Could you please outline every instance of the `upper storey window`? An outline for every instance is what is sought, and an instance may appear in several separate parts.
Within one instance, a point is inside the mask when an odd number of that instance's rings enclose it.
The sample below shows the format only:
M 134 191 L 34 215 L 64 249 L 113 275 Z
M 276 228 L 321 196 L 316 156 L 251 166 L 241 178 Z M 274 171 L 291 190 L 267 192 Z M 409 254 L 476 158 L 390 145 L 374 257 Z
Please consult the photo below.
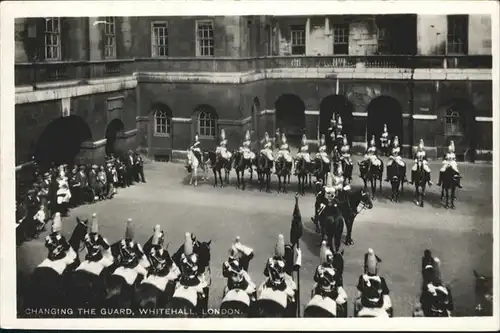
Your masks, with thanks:
M 105 58 L 108 59 L 116 58 L 116 31 L 115 18 L 113 17 L 106 17 L 105 20 L 104 43 L 105 41 Z
M 447 18 L 448 33 L 447 36 L 447 54 L 468 54 L 468 15 L 448 15 Z
M 61 39 L 60 18 L 56 17 L 49 17 L 45 19 L 44 43 L 45 53 L 45 60 L 50 60 L 54 61 L 61 60 Z
M 152 57 L 164 57 L 168 56 L 168 27 L 166 22 L 152 22 Z
M 336 55 L 349 55 L 349 24 L 337 24 L 333 26 L 333 53 Z
M 214 56 L 214 25 L 212 20 L 197 20 L 196 23 L 196 29 L 197 33 L 196 38 L 196 56 Z
M 294 25 L 290 27 L 291 33 L 291 54 L 294 55 L 305 55 L 306 51 L 306 40 L 305 38 L 306 30 L 304 25 Z

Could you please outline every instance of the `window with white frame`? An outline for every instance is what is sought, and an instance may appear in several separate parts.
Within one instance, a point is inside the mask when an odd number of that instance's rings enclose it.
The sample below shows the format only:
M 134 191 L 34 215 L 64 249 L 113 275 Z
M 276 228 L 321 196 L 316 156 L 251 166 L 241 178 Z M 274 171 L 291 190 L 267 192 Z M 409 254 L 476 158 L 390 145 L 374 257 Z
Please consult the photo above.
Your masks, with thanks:
M 349 28 L 348 24 L 337 24 L 333 26 L 333 53 L 336 55 L 349 55 Z
M 209 137 L 215 137 L 217 132 L 216 129 L 216 119 L 215 115 L 211 112 L 207 110 L 202 110 L 199 112 L 198 119 L 198 132 L 200 136 Z
M 166 22 L 152 22 L 152 30 L 151 34 L 152 38 L 152 57 L 164 57 L 168 56 L 168 27 Z
M 451 108 L 446 111 L 445 120 L 445 135 L 448 136 L 462 136 L 462 127 L 460 115 L 455 109 Z
M 171 125 L 172 119 L 169 114 L 166 110 L 156 109 L 154 112 L 155 136 L 169 136 L 171 133 Z
M 447 18 L 448 31 L 447 36 L 447 54 L 468 54 L 468 15 L 448 15 Z
M 115 17 L 105 17 L 104 41 L 105 53 L 105 58 L 115 58 L 116 56 L 116 34 Z
M 45 42 L 44 40 L 45 54 L 45 60 L 61 60 L 61 35 L 60 18 L 56 17 L 49 17 L 45 19 L 45 29 L 44 34 Z
M 197 20 L 196 23 L 196 31 L 197 29 L 196 41 L 197 45 L 196 50 L 196 56 L 214 56 L 214 26 L 212 20 Z
M 391 53 L 390 51 L 388 39 L 388 29 L 385 27 L 378 27 L 377 30 L 377 46 L 378 44 L 377 50 L 379 54 L 387 54 Z
M 305 36 L 306 32 L 305 29 L 305 25 L 294 25 L 290 27 L 291 33 L 291 54 L 294 55 L 305 55 L 306 51 L 306 43 Z

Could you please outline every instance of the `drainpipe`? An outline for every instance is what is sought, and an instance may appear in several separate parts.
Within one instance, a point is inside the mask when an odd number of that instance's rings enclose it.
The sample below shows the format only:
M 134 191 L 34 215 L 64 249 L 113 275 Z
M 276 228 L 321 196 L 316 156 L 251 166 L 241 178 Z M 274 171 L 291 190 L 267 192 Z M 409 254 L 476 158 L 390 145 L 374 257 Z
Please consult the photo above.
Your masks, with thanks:
M 415 140 L 414 139 L 415 134 L 414 125 L 414 78 L 415 68 L 416 58 L 415 60 L 416 55 L 413 55 L 410 60 L 410 68 L 411 72 L 409 84 L 409 94 L 410 94 L 409 98 L 410 116 L 409 120 L 410 136 L 410 144 L 409 157 L 412 158 L 413 148 Z

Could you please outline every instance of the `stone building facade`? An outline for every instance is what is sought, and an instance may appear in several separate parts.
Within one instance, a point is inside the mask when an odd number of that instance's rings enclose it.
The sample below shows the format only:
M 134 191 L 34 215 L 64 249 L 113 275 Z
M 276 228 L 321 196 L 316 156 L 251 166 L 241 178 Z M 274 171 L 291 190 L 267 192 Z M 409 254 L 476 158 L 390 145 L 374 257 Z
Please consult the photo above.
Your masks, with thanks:
M 492 150 L 492 78 L 491 21 L 489 15 L 372 15 L 303 17 L 255 16 L 209 17 L 76 17 L 15 19 L 16 67 L 16 93 L 16 165 L 21 166 L 33 157 L 41 159 L 72 157 L 85 161 L 102 161 L 105 152 L 119 152 L 139 148 L 155 159 L 168 159 L 187 150 L 196 132 L 200 133 L 203 149 L 216 148 L 220 130 L 225 129 L 230 150 L 239 147 L 246 129 L 251 131 L 256 150 L 266 130 L 271 136 L 279 127 L 294 141 L 304 132 L 314 144 L 327 127 L 333 113 L 341 114 L 345 131 L 356 150 L 362 151 L 372 134 L 380 136 L 383 124 L 387 124 L 391 135 L 398 135 L 407 155 L 422 137 L 431 157 L 440 157 L 451 139 L 455 140 L 458 155 L 467 158 L 487 159 Z

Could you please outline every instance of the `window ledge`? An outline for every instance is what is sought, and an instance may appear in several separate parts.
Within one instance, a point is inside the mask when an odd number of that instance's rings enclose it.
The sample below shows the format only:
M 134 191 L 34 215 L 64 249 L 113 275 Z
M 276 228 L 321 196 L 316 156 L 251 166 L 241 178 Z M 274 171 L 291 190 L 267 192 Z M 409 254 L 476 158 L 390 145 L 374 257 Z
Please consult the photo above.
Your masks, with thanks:
M 204 136 L 200 135 L 199 138 L 205 140 L 214 140 L 217 138 L 214 136 Z
M 160 137 L 169 138 L 170 136 L 170 134 L 166 133 L 159 133 L 155 132 L 154 135 L 156 137 Z

